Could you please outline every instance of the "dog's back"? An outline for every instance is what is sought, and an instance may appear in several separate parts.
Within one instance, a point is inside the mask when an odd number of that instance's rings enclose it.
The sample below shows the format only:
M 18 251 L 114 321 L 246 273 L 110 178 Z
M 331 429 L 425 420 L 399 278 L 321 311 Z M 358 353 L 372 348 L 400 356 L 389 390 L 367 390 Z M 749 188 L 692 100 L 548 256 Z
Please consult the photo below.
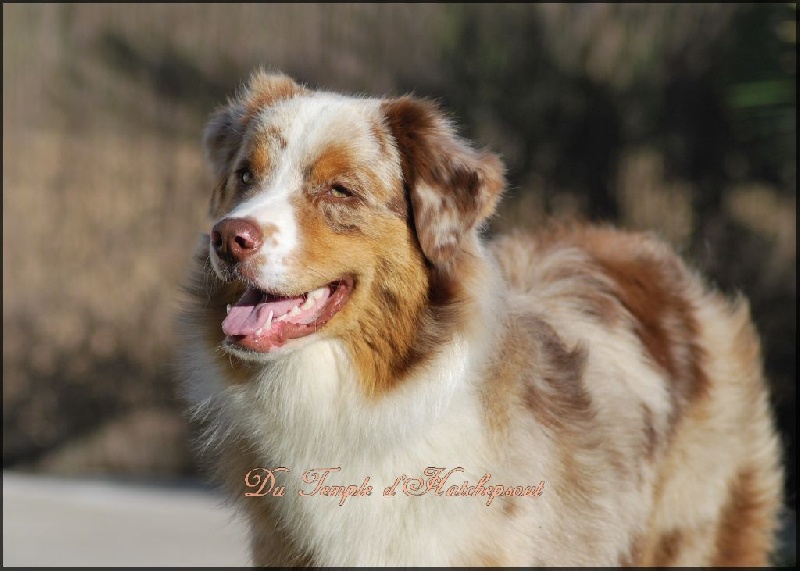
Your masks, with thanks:
M 647 509 L 646 524 L 632 543 L 628 565 L 767 565 L 781 503 L 782 475 L 778 440 L 772 424 L 759 347 L 746 300 L 739 298 L 731 302 L 705 287 L 666 246 L 650 236 L 597 227 L 561 225 L 533 236 L 520 234 L 497 239 L 491 246 L 515 297 L 518 318 L 540 332 L 545 322 L 566 347 L 588 347 L 582 367 L 586 402 L 595 406 L 592 416 L 575 404 L 582 399 L 564 400 L 565 382 L 550 399 L 529 402 L 539 418 L 558 420 L 565 460 L 576 449 L 602 448 L 606 452 L 573 461 L 579 471 L 602 474 L 609 463 L 632 462 L 629 466 L 618 465 L 620 485 L 647 490 L 626 508 L 634 512 Z M 580 489 L 588 482 L 575 476 L 568 483 Z

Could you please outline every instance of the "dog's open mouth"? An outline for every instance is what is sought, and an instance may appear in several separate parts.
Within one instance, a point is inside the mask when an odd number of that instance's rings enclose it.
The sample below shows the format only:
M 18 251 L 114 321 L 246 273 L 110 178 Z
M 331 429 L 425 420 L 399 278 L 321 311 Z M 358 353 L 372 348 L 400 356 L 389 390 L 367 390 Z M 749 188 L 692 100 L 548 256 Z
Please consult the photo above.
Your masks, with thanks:
M 267 352 L 274 347 L 283 346 L 288 340 L 300 338 L 315 333 L 331 319 L 342 307 L 349 298 L 353 288 L 353 278 L 343 278 L 322 287 L 296 296 L 278 296 L 249 286 L 242 296 L 235 304 L 228 307 L 228 313 L 222 324 L 222 330 L 228 336 L 226 340 L 244 348 L 259 352 Z

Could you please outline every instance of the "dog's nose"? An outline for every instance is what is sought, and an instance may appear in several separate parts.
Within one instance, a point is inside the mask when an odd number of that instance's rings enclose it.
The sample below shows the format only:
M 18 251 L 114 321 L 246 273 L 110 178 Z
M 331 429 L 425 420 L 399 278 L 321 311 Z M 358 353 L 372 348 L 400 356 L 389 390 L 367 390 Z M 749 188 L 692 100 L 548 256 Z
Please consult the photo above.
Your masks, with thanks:
M 213 228 L 211 234 L 211 244 L 218 256 L 222 259 L 231 263 L 241 262 L 258 251 L 262 243 L 262 233 L 258 225 L 252 221 L 244 218 L 226 218 L 216 224 Z

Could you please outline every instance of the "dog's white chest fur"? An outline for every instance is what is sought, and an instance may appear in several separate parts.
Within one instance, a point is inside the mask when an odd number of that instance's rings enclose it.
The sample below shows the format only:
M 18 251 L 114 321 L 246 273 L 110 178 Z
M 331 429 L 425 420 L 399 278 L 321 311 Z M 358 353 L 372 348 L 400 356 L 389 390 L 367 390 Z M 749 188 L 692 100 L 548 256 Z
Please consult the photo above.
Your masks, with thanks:
M 301 350 L 263 375 L 259 382 L 231 395 L 237 402 L 231 406 L 247 410 L 241 432 L 253 435 L 265 468 L 287 468 L 290 472 L 275 472 L 275 487 L 284 486 L 283 497 L 242 497 L 241 502 L 271 501 L 286 530 L 324 565 L 445 565 L 458 558 L 464 544 L 484 541 L 479 532 L 498 510 L 502 511 L 502 501 L 486 507 L 487 498 L 446 496 L 443 492 L 452 486 L 476 485 L 488 471 L 494 481 L 502 480 L 507 470 L 496 464 L 497 454 L 490 448 L 474 385 L 469 376 L 471 361 L 464 343 L 454 340 L 431 365 L 431 373 L 409 383 L 392 400 L 368 400 L 359 390 L 346 354 L 336 341 L 322 341 Z M 431 478 L 424 473 L 428 467 L 439 467 L 451 475 L 443 485 L 424 491 Z M 366 479 L 371 495 L 327 496 L 336 487 L 358 486 L 363 492 Z

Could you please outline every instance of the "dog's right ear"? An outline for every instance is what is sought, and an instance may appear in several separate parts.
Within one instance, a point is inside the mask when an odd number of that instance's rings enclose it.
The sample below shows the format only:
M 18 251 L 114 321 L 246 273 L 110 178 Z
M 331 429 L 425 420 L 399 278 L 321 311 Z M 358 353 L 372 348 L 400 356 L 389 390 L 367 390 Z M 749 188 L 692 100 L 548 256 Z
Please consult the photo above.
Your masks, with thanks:
M 211 167 L 215 182 L 215 189 L 212 196 L 210 210 L 212 216 L 216 216 L 226 201 L 225 190 L 227 179 L 249 123 L 259 111 L 272 105 L 281 100 L 287 99 L 308 92 L 306 88 L 298 84 L 288 76 L 280 73 L 270 73 L 259 69 L 252 74 L 246 84 L 239 89 L 236 95 L 225 104 L 212 113 L 206 126 L 203 137 L 203 144 L 207 161 Z
M 504 188 L 504 165 L 499 157 L 489 152 L 476 150 L 464 139 L 458 136 L 451 122 L 434 102 L 406 96 L 395 99 L 385 100 L 382 106 L 387 124 L 393 135 L 400 153 L 403 178 L 409 194 L 415 228 L 421 248 L 427 259 L 437 268 L 448 270 L 464 248 L 465 241 L 477 237 L 477 228 L 494 212 L 496 204 Z

